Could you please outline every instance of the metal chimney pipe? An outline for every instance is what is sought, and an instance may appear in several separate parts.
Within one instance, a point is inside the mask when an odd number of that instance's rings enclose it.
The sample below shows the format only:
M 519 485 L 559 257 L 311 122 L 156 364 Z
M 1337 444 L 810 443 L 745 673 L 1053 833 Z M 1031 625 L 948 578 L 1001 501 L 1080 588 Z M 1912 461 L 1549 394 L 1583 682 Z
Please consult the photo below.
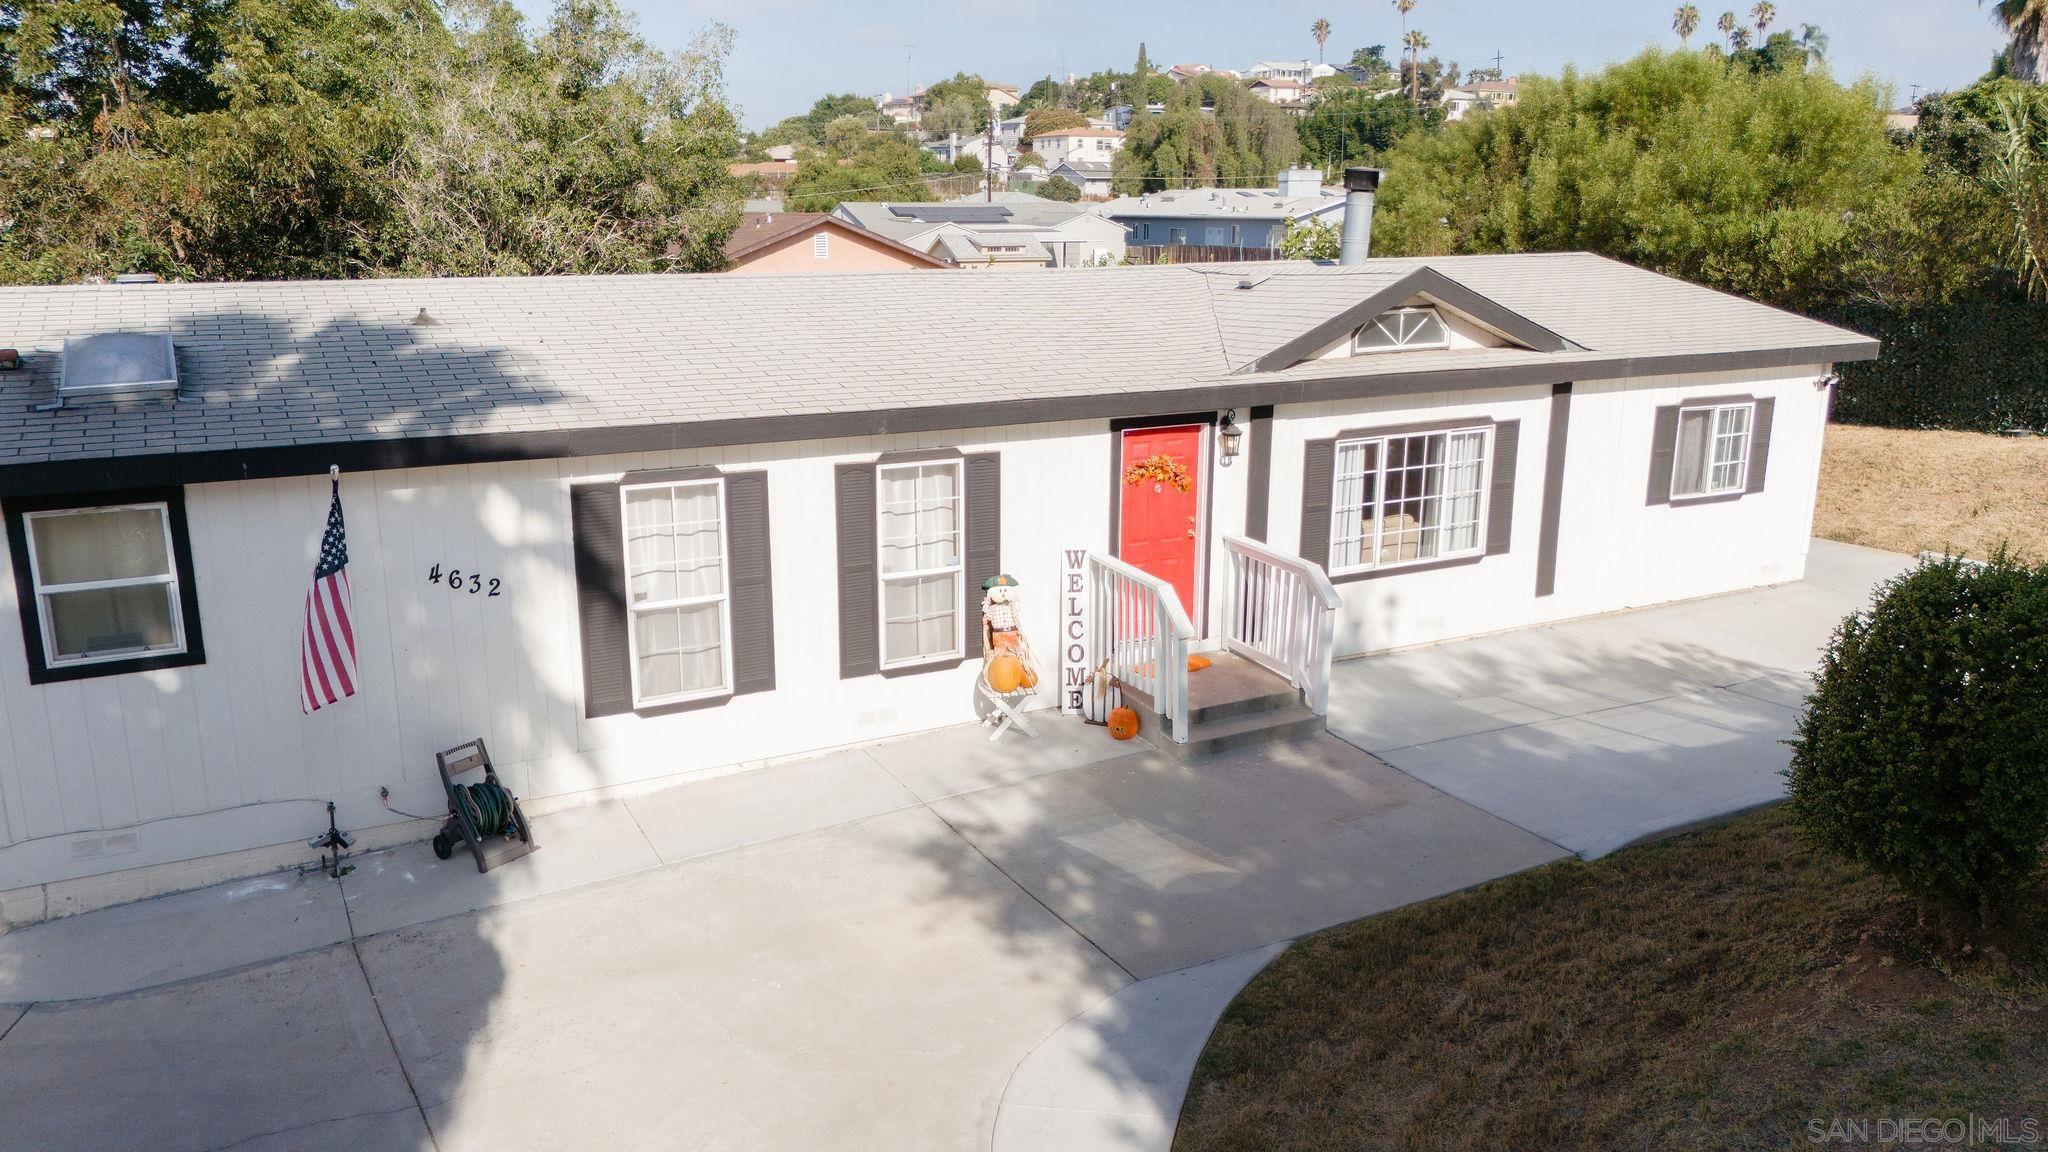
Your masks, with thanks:
M 1369 253 L 1372 222 L 1377 189 L 1383 170 L 1361 167 L 1345 169 L 1344 178 L 1346 193 L 1339 265 L 1359 265 L 1365 262 Z

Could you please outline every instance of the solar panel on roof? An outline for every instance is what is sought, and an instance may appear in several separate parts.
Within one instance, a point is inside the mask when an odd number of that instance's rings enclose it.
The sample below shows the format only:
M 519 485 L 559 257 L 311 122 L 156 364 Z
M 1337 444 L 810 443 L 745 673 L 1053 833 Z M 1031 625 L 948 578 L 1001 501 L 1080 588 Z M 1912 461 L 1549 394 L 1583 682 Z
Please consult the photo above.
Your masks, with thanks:
M 1013 214 L 1010 208 L 1000 205 L 989 204 L 975 205 L 932 205 L 907 204 L 890 206 L 891 214 L 900 218 L 939 223 L 986 224 L 1006 222 Z

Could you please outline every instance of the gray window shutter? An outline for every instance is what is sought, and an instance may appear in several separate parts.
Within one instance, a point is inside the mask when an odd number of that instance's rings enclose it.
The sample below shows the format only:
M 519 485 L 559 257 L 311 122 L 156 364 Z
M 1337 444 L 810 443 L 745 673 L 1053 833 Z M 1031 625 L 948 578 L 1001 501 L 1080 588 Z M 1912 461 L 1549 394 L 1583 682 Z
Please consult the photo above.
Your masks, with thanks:
M 1273 406 L 1260 406 L 1249 409 L 1249 468 L 1245 536 L 1262 543 L 1267 541 L 1272 471 Z
M 1669 504 L 1676 448 L 1680 408 L 1674 405 L 1660 407 L 1656 410 L 1648 482 L 1647 505 Z
M 997 453 L 969 454 L 965 459 L 966 523 L 965 556 L 966 589 L 965 654 L 970 659 L 981 657 L 983 649 L 982 629 L 977 612 L 982 584 L 1000 572 L 1001 509 L 1000 504 L 1000 457 Z
M 1511 548 L 1519 440 L 1519 420 L 1501 422 L 1495 426 L 1487 534 L 1486 555 L 1506 554 Z
M 1756 400 L 1751 429 L 1747 480 L 1745 489 L 1746 493 L 1758 493 L 1764 490 L 1768 462 L 1775 401 L 1770 397 Z
M 585 716 L 594 718 L 632 711 L 632 698 L 623 567 L 623 534 L 618 483 L 572 485 L 570 494 L 574 564 L 577 588 L 584 676 Z
M 872 463 L 838 465 L 836 472 L 837 525 L 838 543 L 840 678 L 844 679 L 879 673 L 878 566 L 876 508 L 876 470 Z
M 1300 535 L 1300 554 L 1302 558 L 1327 569 L 1329 560 L 1330 534 L 1333 495 L 1334 439 L 1308 440 L 1304 445 L 1304 462 Z
M 775 666 L 767 474 L 763 471 L 727 473 L 724 480 L 729 561 L 729 602 L 732 628 L 734 695 L 773 690 L 775 686 Z

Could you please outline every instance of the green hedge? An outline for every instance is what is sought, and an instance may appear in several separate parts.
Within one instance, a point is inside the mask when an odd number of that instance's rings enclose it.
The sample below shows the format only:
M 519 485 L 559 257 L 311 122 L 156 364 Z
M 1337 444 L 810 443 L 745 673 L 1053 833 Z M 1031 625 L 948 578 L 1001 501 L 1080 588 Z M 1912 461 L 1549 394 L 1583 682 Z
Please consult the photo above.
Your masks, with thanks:
M 1819 318 L 1877 337 L 1884 346 L 1879 360 L 1842 366 L 1832 416 L 1839 422 L 1903 428 L 1928 428 L 1988 432 L 2022 429 L 2048 431 L 2048 305 L 2001 297 L 1975 297 L 1944 306 L 1903 311 L 1870 304 L 1844 304 L 1819 310 Z

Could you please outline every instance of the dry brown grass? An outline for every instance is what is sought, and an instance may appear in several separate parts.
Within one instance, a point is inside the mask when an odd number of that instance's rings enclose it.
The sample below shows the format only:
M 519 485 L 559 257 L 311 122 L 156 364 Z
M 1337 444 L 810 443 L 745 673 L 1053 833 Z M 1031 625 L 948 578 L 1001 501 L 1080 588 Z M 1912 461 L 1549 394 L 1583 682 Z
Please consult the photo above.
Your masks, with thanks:
M 1928 944 L 1908 906 L 1872 874 L 1804 849 L 1781 809 L 1588 865 L 1570 861 L 1311 937 L 1281 957 L 1228 1009 L 1197 1066 L 1175 1144 L 1177 1152 L 1358 1152 L 1375 1149 L 1643 1149 L 1806 1148 L 1811 1118 L 1963 1116 L 2048 1119 L 2048 914 L 2038 907 L 1970 950 Z
M 1897 552 L 1952 551 L 1980 559 L 1990 556 L 2001 542 L 2009 543 L 2017 554 L 2038 561 L 2048 560 L 2048 438 L 2012 438 L 1976 433 L 1900 430 L 1833 424 L 1827 429 L 1815 524 L 1815 535 Z

